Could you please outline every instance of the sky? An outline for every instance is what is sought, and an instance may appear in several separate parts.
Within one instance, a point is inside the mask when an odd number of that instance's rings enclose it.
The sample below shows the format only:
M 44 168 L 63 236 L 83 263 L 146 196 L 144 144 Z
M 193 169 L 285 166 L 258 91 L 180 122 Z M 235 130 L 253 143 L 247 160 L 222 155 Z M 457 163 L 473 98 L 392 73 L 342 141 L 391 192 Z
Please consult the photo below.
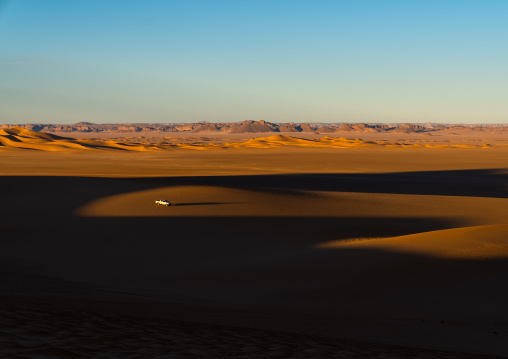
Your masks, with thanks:
M 74 123 L 84 121 L 98 123 L 119 123 L 232 122 L 248 120 L 263 120 L 271 122 L 373 122 L 508 123 L 508 1 L 502 0 L 197 0 L 0 0 L 0 123 Z

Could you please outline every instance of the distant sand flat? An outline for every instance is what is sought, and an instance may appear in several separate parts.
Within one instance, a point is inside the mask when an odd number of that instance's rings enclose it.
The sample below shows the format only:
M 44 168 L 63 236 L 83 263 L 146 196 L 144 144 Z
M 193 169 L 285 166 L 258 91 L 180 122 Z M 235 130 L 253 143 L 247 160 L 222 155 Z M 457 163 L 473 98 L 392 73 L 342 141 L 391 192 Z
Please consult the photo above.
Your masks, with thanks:
M 21 128 L 13 127 L 8 129 L 0 129 L 0 150 L 18 150 L 61 151 L 96 150 L 137 151 L 154 151 L 178 149 L 206 150 L 217 149 L 226 149 L 255 148 L 259 149 L 289 147 L 326 148 L 353 148 L 376 147 L 423 148 L 491 148 L 489 144 L 474 145 L 466 144 L 453 144 L 439 145 L 381 141 L 368 141 L 360 139 L 334 138 L 327 136 L 320 139 L 305 139 L 282 135 L 273 135 L 268 137 L 256 138 L 241 142 L 217 143 L 190 143 L 168 144 L 162 142 L 157 144 L 145 143 L 130 143 L 108 140 L 104 141 L 77 139 L 59 136 L 47 133 L 31 131 Z

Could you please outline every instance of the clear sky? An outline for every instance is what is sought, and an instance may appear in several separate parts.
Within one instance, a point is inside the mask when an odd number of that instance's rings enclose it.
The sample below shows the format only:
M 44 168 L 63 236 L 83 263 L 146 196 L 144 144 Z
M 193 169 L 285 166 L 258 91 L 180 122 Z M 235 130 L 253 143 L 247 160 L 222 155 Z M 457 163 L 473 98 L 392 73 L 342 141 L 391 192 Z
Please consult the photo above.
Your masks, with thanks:
M 264 120 L 272 122 L 415 122 L 494 123 L 508 122 L 508 0 L 498 0 L 178 0 L 0 0 L 0 123 L 72 123 L 82 121 L 101 123 L 136 122 L 227 122 L 249 120 Z

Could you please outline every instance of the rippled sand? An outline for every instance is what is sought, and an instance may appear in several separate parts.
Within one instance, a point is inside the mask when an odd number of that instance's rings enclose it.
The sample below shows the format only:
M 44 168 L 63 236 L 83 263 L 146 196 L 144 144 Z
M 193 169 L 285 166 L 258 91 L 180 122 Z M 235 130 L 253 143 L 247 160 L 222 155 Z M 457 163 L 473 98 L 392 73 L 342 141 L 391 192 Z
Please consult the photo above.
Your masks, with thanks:
M 166 358 L 170 359 L 219 358 L 341 358 L 432 359 L 436 358 L 451 359 L 469 359 L 496 358 L 495 356 L 373 343 L 261 330 L 166 320 L 109 315 L 78 311 L 49 309 L 42 307 L 12 304 L 0 306 L 0 355 L 5 358 L 55 358 L 59 357 L 72 358 L 90 357 L 97 358 Z

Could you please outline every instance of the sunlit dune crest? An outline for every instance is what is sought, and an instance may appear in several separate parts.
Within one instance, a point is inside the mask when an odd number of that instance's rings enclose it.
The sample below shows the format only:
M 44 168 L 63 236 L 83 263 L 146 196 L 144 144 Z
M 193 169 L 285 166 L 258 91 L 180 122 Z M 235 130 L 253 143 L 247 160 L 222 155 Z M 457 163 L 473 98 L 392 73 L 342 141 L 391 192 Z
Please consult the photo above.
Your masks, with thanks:
M 139 142 L 135 143 L 128 143 L 109 140 L 104 141 L 69 138 L 41 132 L 37 132 L 17 127 L 6 129 L 0 129 L 0 150 L 7 150 L 20 149 L 46 151 L 106 150 L 127 151 L 153 151 L 183 149 L 201 150 L 255 148 L 259 149 L 291 147 L 320 148 L 367 148 L 371 147 L 412 148 L 492 148 L 490 144 L 475 145 L 453 144 L 440 145 L 418 144 L 413 144 L 401 142 L 375 141 L 370 141 L 359 139 L 348 139 L 343 137 L 335 138 L 327 136 L 320 139 L 306 139 L 283 135 L 273 135 L 268 137 L 256 138 L 241 142 L 217 143 L 186 143 L 172 144 L 160 143 L 156 144 Z
M 373 147 L 399 147 L 403 148 L 407 147 L 418 148 L 445 148 L 449 147 L 464 148 L 476 148 L 485 146 L 463 145 L 431 145 L 411 144 L 400 142 L 376 141 L 371 141 L 363 140 L 358 138 L 354 139 L 350 139 L 342 137 L 336 138 L 326 136 L 320 139 L 305 139 L 282 135 L 275 135 L 267 137 L 251 139 L 245 142 L 227 144 L 226 147 L 241 147 L 268 148 L 288 146 L 327 148 L 350 148 Z
M 320 248 L 342 248 L 371 249 L 418 254 L 441 258 L 483 259 L 494 258 L 508 258 L 508 225 L 494 225 L 490 226 L 482 226 L 458 228 L 420 233 L 390 238 L 383 238 L 369 239 L 346 242 L 336 242 L 332 241 L 319 245 Z
M 111 141 L 106 141 L 84 140 L 58 136 L 53 134 L 31 131 L 17 127 L 13 127 L 8 129 L 0 129 L 0 149 L 21 149 L 47 151 L 64 151 L 87 150 L 119 150 L 146 151 L 150 150 L 154 146 L 147 144 L 133 144 Z

